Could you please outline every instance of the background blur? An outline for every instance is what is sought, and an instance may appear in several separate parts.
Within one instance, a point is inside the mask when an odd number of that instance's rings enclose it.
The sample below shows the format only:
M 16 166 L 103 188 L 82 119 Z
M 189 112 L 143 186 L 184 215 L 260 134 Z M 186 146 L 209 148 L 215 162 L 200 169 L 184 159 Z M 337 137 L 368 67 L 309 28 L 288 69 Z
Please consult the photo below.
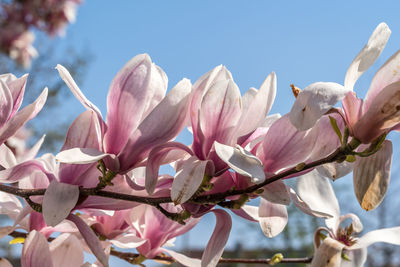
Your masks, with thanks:
M 37 96 L 43 87 L 48 86 L 52 93 L 52 99 L 31 126 L 34 130 L 32 142 L 44 133 L 48 133 L 45 151 L 57 152 L 61 145 L 69 123 L 84 110 L 60 79 L 54 67 L 59 63 L 65 65 L 72 73 L 84 94 L 106 114 L 106 98 L 109 84 L 116 73 L 131 58 L 140 53 L 148 53 L 154 62 L 166 72 L 169 78 L 169 89 L 186 76 L 194 83 L 200 76 L 219 64 L 224 64 L 231 72 L 243 94 L 249 87 L 258 87 L 271 71 L 275 71 L 278 79 L 278 93 L 271 113 L 288 113 L 294 100 L 290 87 L 292 83 L 301 88 L 318 81 L 329 81 L 342 83 L 348 66 L 367 41 L 374 28 L 381 22 L 386 22 L 392 30 L 392 35 L 382 55 L 357 83 L 355 89 L 359 97 L 364 97 L 375 71 L 394 53 L 400 48 L 400 1 L 331 1 L 240 1 L 216 0 L 190 1 L 158 1 L 86 0 L 79 6 L 76 22 L 66 28 L 66 37 L 50 38 L 40 32 L 35 32 L 37 37 L 34 45 L 41 55 L 33 61 L 30 69 L 21 69 L 5 56 L 0 57 L 0 73 L 12 72 L 19 75 L 30 71 L 30 84 L 27 89 L 24 105 Z M 289 223 L 285 231 L 277 238 L 267 239 L 256 224 L 248 223 L 234 216 L 234 225 L 224 257 L 269 257 L 280 251 L 286 257 L 303 257 L 312 255 L 312 233 L 323 222 L 302 214 L 292 207 L 289 213 Z M 385 200 L 375 211 L 366 212 L 361 209 L 353 193 L 351 176 L 336 181 L 334 185 L 343 213 L 353 212 L 361 217 L 367 232 L 374 229 L 400 225 L 399 205 L 400 197 L 397 193 L 400 187 L 399 155 L 399 134 L 393 134 L 389 137 L 394 141 L 394 153 L 391 185 Z M 214 225 L 213 217 L 205 216 L 195 229 L 176 241 L 177 250 L 195 253 L 204 249 L 211 234 L 210 228 Z M 370 248 L 368 266 L 400 266 L 400 249 L 392 246 L 375 245 Z M 19 245 L 10 246 L 6 243 L 0 257 L 7 255 L 8 251 L 17 258 Z M 111 266 L 131 266 L 121 260 L 112 259 Z M 180 142 L 191 144 L 191 138 L 181 137 Z

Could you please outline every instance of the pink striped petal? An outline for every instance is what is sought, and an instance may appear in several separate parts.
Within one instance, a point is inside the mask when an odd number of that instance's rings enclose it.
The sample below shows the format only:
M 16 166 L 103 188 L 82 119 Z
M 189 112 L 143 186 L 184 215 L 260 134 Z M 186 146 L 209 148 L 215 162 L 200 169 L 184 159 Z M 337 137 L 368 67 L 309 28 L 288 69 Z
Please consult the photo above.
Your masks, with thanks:
M 59 236 L 54 240 L 50 244 L 50 250 L 52 257 L 54 266 L 60 267 L 81 266 L 84 261 L 84 255 L 83 251 L 84 251 L 82 244 L 75 235 L 64 233 Z
M 119 71 L 112 81 L 107 99 L 107 109 L 108 107 L 107 120 L 108 129 L 105 138 L 105 147 L 107 152 L 111 153 L 118 154 L 127 142 L 131 134 L 138 126 L 143 119 L 148 105 L 149 105 L 155 92 L 159 90 L 165 92 L 167 86 L 164 78 L 166 74 L 160 75 L 159 69 L 154 68 L 150 58 L 147 54 L 142 54 L 134 57 Z
M 35 159 L 35 160 L 26 161 L 15 166 L 11 168 L 0 171 L 1 182 L 7 182 L 9 183 L 18 181 L 29 176 L 36 171 L 39 171 L 45 173 L 49 179 L 55 179 L 54 174 L 51 173 L 47 171 L 44 165 L 43 161 Z
M 375 61 L 379 56 L 383 50 L 390 36 L 391 32 L 389 28 L 386 23 L 380 23 L 376 28 L 370 37 L 367 44 L 363 48 L 355 58 L 349 67 L 347 71 L 344 83 L 345 87 L 350 90 L 353 90 L 354 85 L 358 79 Z
M 48 267 L 52 267 L 53 265 L 52 259 L 48 243 L 45 237 L 40 233 L 34 230 L 29 233 L 29 234 L 24 243 L 23 250 L 22 248 L 21 265 L 23 267 L 41 267 L 45 266 Z
M 354 127 L 354 136 L 364 143 L 367 144 L 371 142 L 385 132 L 400 123 L 400 81 L 398 81 L 389 85 L 382 90 L 380 92 L 372 101 L 368 109 Z
M 231 80 L 226 80 L 217 82 L 210 88 L 204 96 L 199 114 L 199 121 L 202 132 L 204 135 L 204 142 L 202 145 L 203 153 L 207 156 L 215 140 L 216 141 L 229 145 L 233 145 L 234 129 L 240 119 L 241 111 L 241 98 L 239 89 L 235 83 Z
M 193 156 L 193 152 L 186 146 L 180 143 L 174 142 L 170 142 L 165 144 L 164 144 L 157 147 L 150 152 L 147 162 L 145 177 L 146 175 L 145 184 L 146 190 L 149 194 L 149 195 L 153 194 L 157 184 L 158 179 L 158 175 L 160 166 L 178 160 L 176 157 L 172 159 L 168 157 L 169 152 L 179 150 Z
M 354 92 L 348 92 L 346 96 L 342 101 L 343 108 L 345 115 L 346 121 L 351 133 L 353 133 L 353 128 L 357 121 L 361 118 L 363 110 L 362 111 L 363 105 L 363 100 L 359 98 L 357 98 Z
M 21 106 L 25 90 L 28 74 L 26 74 L 21 77 L 11 81 L 7 82 L 7 84 L 10 90 L 13 100 L 13 109 L 11 115 L 12 116 L 20 107 Z
M 79 187 L 75 185 L 60 183 L 56 180 L 52 180 L 44 195 L 42 207 L 43 209 L 43 216 L 45 221 L 48 226 L 55 226 L 65 219 L 75 206 L 78 200 L 79 196 Z
M 302 131 L 309 129 L 328 111 L 339 101 L 343 99 L 350 90 L 339 84 L 330 82 L 318 82 L 310 85 L 300 92 L 289 114 L 290 121 L 296 128 Z
M 194 155 L 188 159 L 184 163 L 181 170 L 178 171 L 173 181 L 171 192 L 171 197 L 175 204 L 183 203 L 190 199 L 198 189 L 202 182 L 204 178 L 206 168 L 208 161 L 202 161 L 198 160 Z
M 80 232 L 83 238 L 85 239 L 86 243 L 89 247 L 92 252 L 96 257 L 104 266 L 104 267 L 108 267 L 109 266 L 108 262 L 108 258 L 98 238 L 92 229 L 78 216 L 74 214 L 71 214 L 66 218 L 71 221 L 76 225 Z
M 382 201 L 387 191 L 390 179 L 390 174 L 392 154 L 392 144 L 390 140 L 385 140 L 380 150 L 371 156 L 368 157 L 358 158 L 355 164 L 353 174 L 354 191 L 359 202 L 362 208 L 368 211 L 376 208 Z
M 1 80 L 0 81 L 0 126 L 3 126 L 8 120 L 9 119 L 13 109 L 13 101 L 11 93 L 6 83 Z
M 194 141 L 193 142 L 193 150 L 197 156 L 201 159 L 205 159 L 207 155 L 203 155 L 202 145 L 204 138 L 200 125 L 199 111 L 202 104 L 203 98 L 206 93 L 216 82 L 225 80 L 229 80 L 233 79 L 231 73 L 224 67 L 226 66 L 219 65 L 212 70 L 200 77 L 193 86 L 193 98 L 191 102 L 190 113 L 191 123 Z
M 249 133 L 258 127 L 261 126 L 271 108 L 275 98 L 276 94 L 276 88 L 277 84 L 275 72 L 272 72 L 265 80 L 260 87 L 258 91 L 252 88 L 246 92 L 242 99 L 243 104 L 241 117 L 237 125 L 237 136 L 241 136 Z
M 274 237 L 283 231 L 287 223 L 288 217 L 286 206 L 281 204 L 277 204 L 273 203 L 261 198 L 260 202 L 259 211 L 259 222 L 264 235 L 270 238 Z
M 312 129 L 307 131 L 299 131 L 290 123 L 288 115 L 285 115 L 273 123 L 266 135 L 262 144 L 263 150 L 263 154 L 260 158 L 264 165 L 264 170 L 270 172 L 276 172 L 284 168 L 292 167 L 301 162 L 305 162 L 309 158 L 314 147 L 317 135 L 317 131 Z
M 223 252 L 229 236 L 232 225 L 232 221 L 229 214 L 223 210 L 212 210 L 212 211 L 216 217 L 216 225 L 214 229 L 213 233 L 210 239 L 202 256 L 201 265 L 202 267 L 205 266 L 209 267 L 217 265 Z
M 156 146 L 164 143 L 176 137 L 184 127 L 188 112 L 188 108 L 190 103 L 191 93 L 191 84 L 189 80 L 183 78 L 154 109 L 141 123 L 136 131 L 130 136 L 128 141 L 118 156 L 119 160 L 120 159 L 122 171 L 128 171 L 134 167 L 135 165 L 146 157 L 151 149 Z
M 1 144 L 0 147 L 0 165 L 4 168 L 10 168 L 16 165 L 17 163 L 17 161 L 14 154 L 8 146 L 4 144 Z
M 47 98 L 48 90 L 49 89 L 45 88 L 39 97 L 35 101 L 34 103 L 30 104 L 21 110 L 17 112 L 14 116 L 3 125 L 0 130 L 0 143 L 2 143 L 7 139 L 16 133 L 19 128 L 26 124 L 26 122 L 35 117 L 42 108 Z

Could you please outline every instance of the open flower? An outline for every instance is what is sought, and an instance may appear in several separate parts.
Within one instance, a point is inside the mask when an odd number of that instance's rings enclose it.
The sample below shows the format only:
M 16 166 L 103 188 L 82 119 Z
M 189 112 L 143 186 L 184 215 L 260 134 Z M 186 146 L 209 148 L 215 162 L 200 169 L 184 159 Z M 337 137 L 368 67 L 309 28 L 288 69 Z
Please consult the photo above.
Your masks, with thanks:
M 326 227 L 317 228 L 314 238 L 315 252 L 311 266 L 328 266 L 332 267 L 337 266 L 362 266 L 366 260 L 367 254 L 366 248 L 373 243 L 382 242 L 393 244 L 400 245 L 400 227 L 388 228 L 372 231 L 361 237 L 357 237 L 356 234 L 362 231 L 363 227 L 361 222 L 355 214 L 340 215 L 340 209 L 338 201 L 328 178 L 320 176 L 316 170 L 302 176 L 297 179 L 297 192 L 310 207 L 314 209 L 331 213 L 333 217 L 325 220 Z M 343 222 L 348 219 L 352 220 L 349 227 L 343 227 Z M 321 235 L 325 232 L 326 236 Z

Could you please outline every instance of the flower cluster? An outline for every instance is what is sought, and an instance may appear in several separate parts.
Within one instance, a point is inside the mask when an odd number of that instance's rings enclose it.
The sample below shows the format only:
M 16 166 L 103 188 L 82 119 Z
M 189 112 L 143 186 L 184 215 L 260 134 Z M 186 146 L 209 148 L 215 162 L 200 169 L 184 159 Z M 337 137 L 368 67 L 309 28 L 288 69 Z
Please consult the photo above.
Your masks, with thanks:
M 81 3 L 81 0 L 39 0 L 23 1 L 15 0 L 13 1 L 5 1 L 0 4 L 0 50 L 8 55 L 19 64 L 26 67 L 30 65 L 31 60 L 38 55 L 36 49 L 33 47 L 34 35 L 30 29 L 33 27 L 47 33 L 48 35 L 53 36 L 57 34 L 64 35 L 65 26 L 75 20 L 76 9 L 77 5 Z
M 25 266 L 83 266 L 108 266 L 108 257 L 119 253 L 116 248 L 137 250 L 137 257 L 124 258 L 137 265 L 147 259 L 171 259 L 187 266 L 215 266 L 219 262 L 230 233 L 232 222 L 228 209 L 238 216 L 258 223 L 267 238 L 275 237 L 285 228 L 288 219 L 287 206 L 292 203 L 305 214 L 326 219 L 327 227 L 316 230 L 313 266 L 340 266 L 344 257 L 356 267 L 365 262 L 365 247 L 374 242 L 400 243 L 400 227 L 374 231 L 358 239 L 352 235 L 362 230 L 361 222 L 353 213 L 340 217 L 339 205 L 328 178 L 336 179 L 354 171 L 354 190 L 362 208 L 369 210 L 376 208 L 384 198 L 390 179 L 392 144 L 386 137 L 387 132 L 400 128 L 400 91 L 399 52 L 392 56 L 375 75 L 365 100 L 358 99 L 353 91 L 355 82 L 380 54 L 390 35 L 389 27 L 382 22 L 376 29 L 365 46 L 350 65 L 343 85 L 318 81 L 302 90 L 293 87 L 296 99 L 290 114 L 268 114 L 276 96 L 277 80 L 275 73 L 270 74 L 258 89 L 251 88 L 242 96 L 230 72 L 223 66 L 218 66 L 202 76 L 193 84 L 187 79 L 182 79 L 167 94 L 168 76 L 145 54 L 135 56 L 117 74 L 111 83 L 107 99 L 107 114 L 105 119 L 96 105 L 86 98 L 66 68 L 60 65 L 56 67 L 61 77 L 86 110 L 70 124 L 62 149 L 57 155 L 47 154 L 36 156 L 43 138 L 32 148 L 16 155 L 9 144 L 19 129 L 41 109 L 46 99 L 46 88 L 35 102 L 18 111 L 23 97 L 27 76 L 17 78 L 11 74 L 0 76 L 2 102 L 0 116 L 0 212 L 9 216 L 15 224 L 0 228 L 1 236 L 23 234 L 15 229 L 26 230 L 25 238 L 13 240 L 24 242 L 21 260 Z M 193 259 L 166 247 L 173 245 L 174 238 L 188 232 L 209 212 L 215 216 L 216 224 L 201 259 Z M 175 140 L 186 127 L 193 135 L 191 146 Z M 94 254 L 98 261 L 92 265 L 84 262 L 83 249 Z M 160 174 L 161 165 L 173 165 L 174 173 Z M 286 185 L 284 179 L 297 177 L 297 189 Z M 348 228 L 342 229 L 341 224 L 347 217 L 353 220 Z M 255 197 L 260 199 L 258 207 L 246 203 Z M 334 107 L 341 100 L 344 108 Z M 47 28 L 52 34 L 56 28 Z M 52 233 L 61 233 L 54 239 Z

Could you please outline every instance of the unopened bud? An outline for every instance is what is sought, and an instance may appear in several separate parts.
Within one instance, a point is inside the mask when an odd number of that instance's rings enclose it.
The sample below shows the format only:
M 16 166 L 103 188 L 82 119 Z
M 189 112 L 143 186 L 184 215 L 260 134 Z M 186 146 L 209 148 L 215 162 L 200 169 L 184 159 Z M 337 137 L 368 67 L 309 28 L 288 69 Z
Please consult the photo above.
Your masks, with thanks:
M 283 254 L 282 253 L 278 253 L 274 255 L 273 256 L 269 262 L 269 265 L 275 265 L 281 262 L 283 258 Z

